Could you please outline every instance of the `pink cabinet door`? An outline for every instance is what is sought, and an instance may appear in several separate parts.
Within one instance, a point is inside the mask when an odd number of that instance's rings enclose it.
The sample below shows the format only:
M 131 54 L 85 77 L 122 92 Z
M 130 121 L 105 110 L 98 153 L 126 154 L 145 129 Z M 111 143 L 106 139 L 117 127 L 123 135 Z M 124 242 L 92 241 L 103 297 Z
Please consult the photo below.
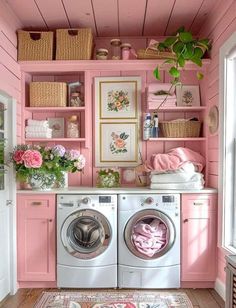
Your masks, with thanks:
M 182 268 L 181 273 L 182 281 L 214 281 L 216 273 L 216 209 L 217 203 L 216 195 L 186 195 L 182 195 Z
M 56 234 L 55 229 L 55 195 L 27 195 L 19 194 L 17 198 L 17 234 L 18 268 L 18 281 L 55 281 L 55 265 L 56 261 L 55 246 L 55 238 Z

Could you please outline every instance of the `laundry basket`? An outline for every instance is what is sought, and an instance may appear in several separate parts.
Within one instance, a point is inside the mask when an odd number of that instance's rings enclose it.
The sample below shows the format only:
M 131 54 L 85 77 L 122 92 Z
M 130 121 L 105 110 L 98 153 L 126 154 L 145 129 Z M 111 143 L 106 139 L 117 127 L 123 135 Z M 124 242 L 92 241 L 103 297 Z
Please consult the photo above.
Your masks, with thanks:
M 65 107 L 67 104 L 67 84 L 62 82 L 31 82 L 30 85 L 30 107 Z
M 17 31 L 18 35 L 18 61 L 31 60 L 52 60 L 53 58 L 53 32 L 27 31 L 19 30 Z
M 162 121 L 159 123 L 163 136 L 163 137 L 170 138 L 181 138 L 196 137 L 200 137 L 201 123 L 200 121 L 181 121 L 177 122 L 169 121 Z
M 88 28 L 83 28 L 79 29 L 56 29 L 56 60 L 87 60 L 91 59 L 92 54 L 93 42 L 93 38 L 92 29 Z

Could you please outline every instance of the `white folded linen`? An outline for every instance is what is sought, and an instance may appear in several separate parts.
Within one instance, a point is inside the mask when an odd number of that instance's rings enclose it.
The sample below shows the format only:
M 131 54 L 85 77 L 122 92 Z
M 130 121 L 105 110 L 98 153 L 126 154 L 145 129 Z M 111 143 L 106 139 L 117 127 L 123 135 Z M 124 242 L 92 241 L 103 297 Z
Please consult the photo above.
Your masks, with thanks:
M 201 173 L 196 172 L 194 173 L 182 172 L 178 172 L 176 173 L 167 174 L 169 173 L 164 174 L 152 175 L 150 177 L 151 183 L 185 183 L 191 181 L 189 182 L 199 181 L 203 180 L 204 175 Z
M 169 183 L 171 184 L 165 183 L 151 183 L 150 185 L 150 189 L 173 190 L 191 190 L 191 189 L 195 190 L 199 190 L 204 188 L 204 183 L 201 181 L 194 181 L 196 182 L 178 183 Z
M 25 129 L 26 132 L 50 132 L 53 130 L 49 128 L 48 127 L 38 126 L 37 126 L 26 126 Z
M 52 138 L 52 132 L 26 132 L 26 138 Z
M 49 127 L 48 121 L 46 120 L 38 120 L 28 119 L 27 122 L 28 126 L 36 126 L 45 127 Z

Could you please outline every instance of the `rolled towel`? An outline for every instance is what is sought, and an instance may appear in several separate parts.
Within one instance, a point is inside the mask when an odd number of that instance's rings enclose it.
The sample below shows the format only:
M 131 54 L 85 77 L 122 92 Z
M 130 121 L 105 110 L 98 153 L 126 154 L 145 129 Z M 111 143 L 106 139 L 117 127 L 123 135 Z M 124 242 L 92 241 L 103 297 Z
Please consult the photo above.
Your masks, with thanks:
M 26 132 L 48 132 L 49 128 L 48 127 L 38 126 L 26 126 L 25 129 Z
M 28 119 L 27 122 L 28 126 L 36 126 L 45 127 L 49 127 L 48 121 L 46 120 L 38 120 Z

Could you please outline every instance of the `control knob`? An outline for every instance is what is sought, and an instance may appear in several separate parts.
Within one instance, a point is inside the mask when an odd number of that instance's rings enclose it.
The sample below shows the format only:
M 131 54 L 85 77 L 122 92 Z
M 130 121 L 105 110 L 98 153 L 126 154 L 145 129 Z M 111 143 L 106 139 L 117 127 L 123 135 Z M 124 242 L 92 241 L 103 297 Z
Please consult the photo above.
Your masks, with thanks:
M 152 197 L 148 197 L 145 201 L 145 203 L 150 205 L 151 204 L 155 201 L 154 200 Z
M 86 197 L 82 199 L 82 203 L 85 204 L 89 204 L 91 202 L 90 198 Z

